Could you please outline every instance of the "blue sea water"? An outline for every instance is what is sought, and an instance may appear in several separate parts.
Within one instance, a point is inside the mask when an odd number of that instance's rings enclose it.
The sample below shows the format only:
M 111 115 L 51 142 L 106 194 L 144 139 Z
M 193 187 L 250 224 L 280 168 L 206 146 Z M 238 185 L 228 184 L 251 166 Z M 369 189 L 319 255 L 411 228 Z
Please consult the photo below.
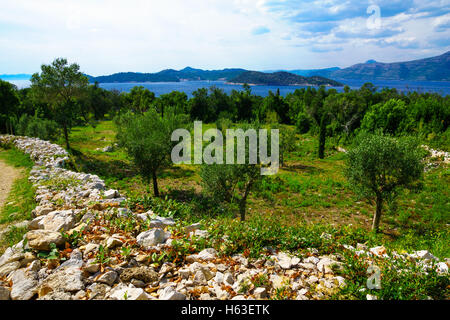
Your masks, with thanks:
M 153 92 L 157 96 L 175 91 L 185 92 L 190 97 L 192 97 L 192 92 L 200 88 L 207 88 L 214 86 L 224 90 L 227 93 L 231 93 L 232 90 L 243 90 L 241 85 L 228 84 L 223 81 L 185 81 L 183 82 L 134 83 L 101 83 L 100 87 L 110 90 L 115 90 L 129 92 L 135 86 L 143 86 Z M 337 80 L 347 85 L 352 89 L 357 89 L 367 82 L 371 82 L 380 90 L 383 88 L 395 88 L 400 91 L 434 92 L 443 95 L 450 95 L 450 82 L 440 81 L 411 81 L 389 80 L 375 80 L 371 81 L 359 80 L 349 80 Z M 258 85 L 256 86 L 251 86 L 252 93 L 261 96 L 267 96 L 269 91 L 276 92 L 277 88 L 283 96 L 305 86 L 274 86 Z M 18 80 L 16 81 L 9 81 L 15 84 L 20 88 L 29 86 L 30 82 L 26 80 Z M 336 87 L 337 91 L 342 92 L 344 87 Z

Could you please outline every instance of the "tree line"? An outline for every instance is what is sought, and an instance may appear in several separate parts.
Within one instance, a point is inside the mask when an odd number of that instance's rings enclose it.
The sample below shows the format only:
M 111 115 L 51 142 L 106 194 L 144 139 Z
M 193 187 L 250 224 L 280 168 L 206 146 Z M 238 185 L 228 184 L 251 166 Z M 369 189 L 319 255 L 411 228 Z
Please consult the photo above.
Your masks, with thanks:
M 168 108 L 176 114 L 186 114 L 191 121 L 200 120 L 206 123 L 229 121 L 233 123 L 252 122 L 294 125 L 299 133 L 308 133 L 317 134 L 319 142 L 318 154 L 323 158 L 326 138 L 333 136 L 338 144 L 342 139 L 346 142 L 360 131 L 374 132 L 378 130 L 397 136 L 406 135 L 417 135 L 423 138 L 439 137 L 446 132 L 450 119 L 450 97 L 434 93 L 400 92 L 395 89 L 386 88 L 379 90 L 371 83 L 364 84 L 360 89 L 352 90 L 347 86 L 340 93 L 333 89 L 309 87 L 298 89 L 283 97 L 278 90 L 263 97 L 253 94 L 250 86 L 244 85 L 242 90 L 233 90 L 229 95 L 218 87 L 201 88 L 193 92 L 191 99 L 183 92 L 176 91 L 156 97 L 154 93 L 141 86 L 133 87 L 129 93 L 102 89 L 97 83 L 89 84 L 87 77 L 82 74 L 77 64 L 68 64 L 67 60 L 59 58 L 49 65 L 42 65 L 41 72 L 33 75 L 30 88 L 18 89 L 12 84 L 0 80 L 0 132 L 30 135 L 52 140 L 63 134 L 68 148 L 70 148 L 68 134 L 74 125 L 94 125 L 98 121 L 128 112 L 139 113 L 154 110 L 163 117 Z

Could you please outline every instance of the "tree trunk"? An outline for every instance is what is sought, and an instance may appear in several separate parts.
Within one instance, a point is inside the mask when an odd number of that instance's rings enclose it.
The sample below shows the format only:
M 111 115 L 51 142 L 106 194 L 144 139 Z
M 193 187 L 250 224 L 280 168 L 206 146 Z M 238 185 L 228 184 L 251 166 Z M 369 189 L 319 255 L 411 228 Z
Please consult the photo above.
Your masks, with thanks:
M 326 127 L 325 116 L 322 116 L 320 123 L 319 132 L 319 144 L 318 155 L 320 159 L 323 159 L 324 158 L 324 154 L 326 137 Z
M 64 133 L 65 140 L 67 149 L 69 152 L 70 148 L 68 133 L 68 130 L 67 125 L 64 125 L 63 129 Z
M 243 221 L 245 221 L 246 205 L 246 199 L 242 199 L 239 203 L 240 220 Z
M 376 200 L 376 210 L 373 219 L 372 230 L 378 233 L 380 221 L 382 210 L 382 205 L 383 203 L 381 195 L 377 195 Z
M 159 197 L 159 192 L 158 188 L 157 177 L 156 172 L 153 172 L 152 176 L 153 182 L 154 195 L 155 197 Z

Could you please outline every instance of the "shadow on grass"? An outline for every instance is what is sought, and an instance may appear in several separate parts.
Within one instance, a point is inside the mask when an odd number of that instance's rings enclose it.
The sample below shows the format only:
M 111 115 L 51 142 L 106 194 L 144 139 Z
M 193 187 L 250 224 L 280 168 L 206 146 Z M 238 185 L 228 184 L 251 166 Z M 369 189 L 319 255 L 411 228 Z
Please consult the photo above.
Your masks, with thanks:
M 137 176 L 138 172 L 134 166 L 127 163 L 123 161 L 117 160 L 109 160 L 107 161 L 93 156 L 87 155 L 78 150 L 72 148 L 70 153 L 73 158 L 71 164 L 72 168 L 80 172 L 86 172 L 97 175 L 101 177 L 106 179 L 110 178 L 117 179 L 122 179 Z
M 293 163 L 295 164 L 287 164 L 281 168 L 283 169 L 283 170 L 291 172 L 300 172 L 298 171 L 306 172 L 310 174 L 323 173 L 324 171 L 323 169 L 312 166 L 303 165 L 298 163 Z
M 209 218 L 215 218 L 221 216 L 237 216 L 237 212 L 233 212 L 228 206 L 227 204 L 221 203 L 210 197 L 192 189 L 184 190 L 172 189 L 162 194 L 161 198 L 168 197 L 166 198 L 171 199 L 190 207 L 190 218 L 201 219 L 206 217 Z

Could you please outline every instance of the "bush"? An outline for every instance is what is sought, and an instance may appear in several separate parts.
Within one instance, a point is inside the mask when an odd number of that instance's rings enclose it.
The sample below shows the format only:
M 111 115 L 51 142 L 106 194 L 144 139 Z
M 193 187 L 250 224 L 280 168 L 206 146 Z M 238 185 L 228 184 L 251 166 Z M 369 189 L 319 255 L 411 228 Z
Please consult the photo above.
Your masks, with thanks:
M 296 126 L 297 129 L 300 134 L 302 134 L 306 133 L 310 130 L 311 124 L 310 119 L 306 113 L 302 112 L 300 112 L 297 117 Z
M 378 129 L 381 129 L 385 133 L 398 135 L 404 133 L 411 132 L 414 125 L 414 121 L 411 114 L 408 109 L 408 107 L 403 100 L 397 99 L 391 99 L 382 105 L 382 103 L 374 105 L 371 108 L 364 117 L 361 124 L 361 128 L 367 131 L 374 132 Z
M 20 118 L 16 126 L 16 131 L 18 135 L 33 137 L 37 137 L 44 140 L 49 140 L 54 141 L 59 134 L 58 124 L 54 121 L 46 119 L 42 119 L 24 114 Z

